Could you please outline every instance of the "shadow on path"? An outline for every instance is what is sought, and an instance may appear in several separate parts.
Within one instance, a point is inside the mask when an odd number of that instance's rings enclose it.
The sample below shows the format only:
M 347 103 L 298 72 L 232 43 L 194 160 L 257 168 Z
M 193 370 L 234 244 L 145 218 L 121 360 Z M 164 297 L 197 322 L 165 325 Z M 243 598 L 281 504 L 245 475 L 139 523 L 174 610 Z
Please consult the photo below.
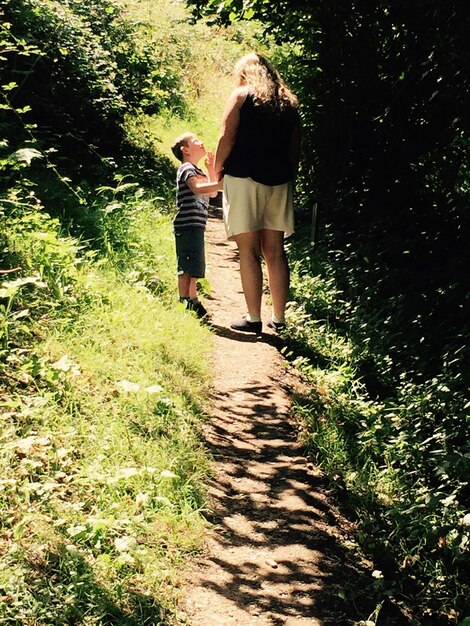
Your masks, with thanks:
M 211 545 L 212 555 L 205 564 L 206 588 L 247 612 L 253 620 L 245 623 L 266 623 L 274 626 L 301 624 L 353 624 L 355 620 L 366 619 L 375 607 L 372 600 L 351 596 L 358 586 L 367 589 L 373 585 L 370 568 L 358 556 L 347 536 L 353 529 L 329 502 L 319 473 L 310 470 L 297 442 L 297 434 L 277 405 L 277 394 L 273 393 L 272 385 L 253 385 L 217 392 L 214 397 L 214 405 L 225 408 L 230 401 L 231 409 L 218 414 L 206 436 L 206 442 L 215 461 L 223 464 L 225 471 L 218 474 L 211 487 L 215 503 L 210 520 L 215 526 L 216 538 Z M 241 396 L 246 400 L 242 406 L 232 401 Z M 242 622 L 233 612 L 238 624 Z

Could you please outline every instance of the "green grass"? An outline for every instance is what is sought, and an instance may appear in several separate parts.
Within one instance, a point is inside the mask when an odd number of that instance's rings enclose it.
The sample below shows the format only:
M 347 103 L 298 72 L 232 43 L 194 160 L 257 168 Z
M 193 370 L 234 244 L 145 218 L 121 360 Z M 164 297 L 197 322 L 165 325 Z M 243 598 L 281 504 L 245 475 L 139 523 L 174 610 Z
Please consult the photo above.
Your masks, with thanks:
M 169 169 L 164 166 L 152 192 L 141 188 L 146 174 L 137 164 L 133 174 L 116 171 L 114 185 L 87 186 L 86 209 L 81 216 L 88 225 L 83 243 L 63 235 L 59 222 L 49 219 L 48 209 L 57 214 L 58 206 L 45 206 L 27 178 L 4 196 L 8 203 L 1 213 L 2 268 L 20 267 L 16 274 L 7 274 L 0 288 L 0 433 L 0 623 L 29 625 L 174 625 L 186 619 L 178 613 L 179 583 L 188 556 L 199 549 L 206 525 L 204 511 L 209 462 L 199 437 L 211 381 L 209 369 L 211 345 L 209 331 L 178 304 L 172 214 L 175 208 L 161 199 L 173 182 L 166 179 Z M 214 30 L 202 23 L 190 26 L 182 3 L 165 0 L 148 1 L 125 0 L 128 18 L 141 24 L 137 47 L 154 50 L 159 73 L 154 99 L 160 108 L 157 115 L 128 115 L 126 129 L 130 143 L 173 159 L 169 146 L 177 134 L 189 130 L 199 134 L 209 149 L 215 149 L 224 102 L 232 87 L 231 70 L 236 59 L 251 49 L 259 49 L 256 24 Z M 62 201 L 62 179 L 52 200 L 59 206 Z M 201 293 L 211 293 L 208 281 L 201 281 Z
M 178 576 L 186 555 L 197 550 L 206 524 L 203 515 L 209 461 L 198 436 L 211 378 L 207 366 L 211 343 L 206 329 L 180 307 L 175 296 L 171 220 L 149 206 L 133 220 L 129 240 L 134 242 L 134 253 L 127 257 L 126 273 L 115 271 L 115 263 L 84 263 L 68 294 L 74 306 L 61 308 L 48 318 L 44 316 L 33 332 L 39 337 L 27 350 L 11 347 L 3 379 L 11 381 L 2 397 L 2 446 L 0 456 L 0 505 L 2 524 L 0 551 L 0 619 L 6 623 L 37 624 L 172 624 L 178 622 L 177 599 Z M 154 293 L 139 275 L 150 276 L 152 267 L 155 275 L 148 285 L 153 286 L 158 275 L 158 289 Z M 140 251 L 147 250 L 145 273 Z M 140 258 L 141 268 L 131 268 Z M 136 246 L 140 236 L 142 248 Z

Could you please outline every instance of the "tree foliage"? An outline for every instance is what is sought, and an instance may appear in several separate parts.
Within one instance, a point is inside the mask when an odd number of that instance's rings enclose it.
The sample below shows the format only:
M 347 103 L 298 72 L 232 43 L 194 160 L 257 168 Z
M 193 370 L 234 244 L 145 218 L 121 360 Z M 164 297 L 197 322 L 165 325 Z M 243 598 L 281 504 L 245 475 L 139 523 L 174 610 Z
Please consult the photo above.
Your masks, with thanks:
M 139 171 L 142 178 L 157 180 L 159 173 L 171 169 L 164 159 L 157 160 L 151 148 L 129 145 L 124 130 L 125 116 L 133 111 L 156 112 L 162 107 L 177 105 L 181 100 L 177 73 L 161 71 L 157 49 L 145 45 L 138 36 L 138 25 L 126 19 L 121 6 L 112 0 L 0 0 L 0 51 L 1 117 L 0 121 L 1 149 L 0 183 L 3 197 L 9 196 L 9 203 L 25 197 L 25 190 L 76 233 L 98 242 L 103 241 L 104 215 L 94 193 L 95 184 L 112 184 L 118 164 L 123 168 L 120 173 Z M 16 158 L 24 150 L 35 156 L 26 161 Z

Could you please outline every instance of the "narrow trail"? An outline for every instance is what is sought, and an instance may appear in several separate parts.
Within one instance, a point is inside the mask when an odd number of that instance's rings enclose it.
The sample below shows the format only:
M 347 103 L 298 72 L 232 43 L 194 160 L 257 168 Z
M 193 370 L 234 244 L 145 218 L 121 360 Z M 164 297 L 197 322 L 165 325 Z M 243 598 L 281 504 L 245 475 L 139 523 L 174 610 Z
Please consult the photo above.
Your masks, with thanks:
M 357 619 L 367 619 L 367 615 L 351 617 L 352 605 L 340 597 L 347 595 L 348 581 L 364 578 L 364 586 L 370 585 L 370 566 L 348 547 L 347 540 L 353 529 L 329 500 L 320 472 L 308 463 L 298 442 L 295 425 L 290 415 L 289 391 L 296 381 L 287 370 L 279 350 L 282 341 L 267 329 L 261 338 L 230 331 L 230 322 L 245 314 L 245 305 L 241 289 L 235 245 L 226 241 L 221 216 L 216 213 L 209 220 L 207 234 L 208 276 L 213 292 L 207 303 L 214 327 L 214 375 L 213 414 L 203 433 L 206 444 L 213 457 L 214 477 L 209 490 L 213 527 L 207 538 L 204 554 L 191 564 L 184 594 L 184 608 L 191 626 L 309 626 L 353 624 Z M 267 307 L 263 312 L 263 320 L 270 319 Z

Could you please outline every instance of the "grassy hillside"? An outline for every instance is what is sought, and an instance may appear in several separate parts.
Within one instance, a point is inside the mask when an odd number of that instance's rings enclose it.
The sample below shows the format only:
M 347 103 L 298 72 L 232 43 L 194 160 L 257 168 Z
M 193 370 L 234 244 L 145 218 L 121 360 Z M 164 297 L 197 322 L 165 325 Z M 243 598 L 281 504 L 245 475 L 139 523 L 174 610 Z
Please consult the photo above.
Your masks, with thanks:
M 145 253 L 158 289 L 154 294 L 140 281 L 133 258 L 125 271 L 117 271 L 114 263 L 84 263 L 77 269 L 74 242 L 59 238 L 52 228 L 33 233 L 25 244 L 34 245 L 38 240 L 63 251 L 60 261 L 61 285 L 66 294 L 60 303 L 51 292 L 51 277 L 25 284 L 12 303 L 11 334 L 3 355 L 2 380 L 2 439 L 0 497 L 2 512 L 1 589 L 0 614 L 5 623 L 38 624 L 173 623 L 176 573 L 184 555 L 197 547 L 205 522 L 198 511 L 203 507 L 207 462 L 197 438 L 197 425 L 203 409 L 209 377 L 206 365 L 210 345 L 206 330 L 184 311 L 168 304 L 174 291 L 167 269 L 173 244 L 168 219 L 153 209 L 135 222 L 136 242 L 146 242 Z M 14 224 L 9 221 L 12 248 L 15 244 Z M 22 329 L 14 323 L 22 311 Z M 16 248 L 20 258 L 29 251 Z M 27 309 L 37 319 L 29 320 Z

